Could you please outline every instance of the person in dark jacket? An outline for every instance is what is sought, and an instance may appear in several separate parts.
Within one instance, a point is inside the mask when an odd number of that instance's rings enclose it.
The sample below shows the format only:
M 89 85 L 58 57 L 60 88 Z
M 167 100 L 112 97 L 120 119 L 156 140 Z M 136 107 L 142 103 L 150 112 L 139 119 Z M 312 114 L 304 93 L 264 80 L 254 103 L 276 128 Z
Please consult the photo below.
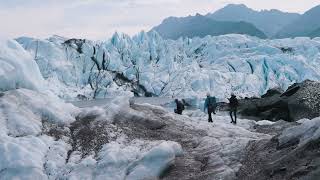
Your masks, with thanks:
M 176 114 L 180 114 L 180 116 L 185 108 L 183 103 L 177 99 L 175 99 L 176 106 L 176 110 L 175 108 L 174 111 Z
M 231 98 L 229 98 L 229 105 L 230 111 L 231 123 L 232 123 L 236 124 L 237 122 L 237 109 L 239 102 L 238 104 L 238 100 L 237 97 L 233 94 L 231 94 Z M 234 114 L 234 119 L 233 117 Z
M 208 118 L 208 122 L 213 122 L 212 119 L 212 113 L 215 114 L 217 113 L 215 113 L 216 105 L 216 99 L 215 97 L 211 97 L 209 92 L 208 94 L 207 92 L 207 97 L 205 101 L 204 107 L 204 111 L 206 111 L 207 108 Z

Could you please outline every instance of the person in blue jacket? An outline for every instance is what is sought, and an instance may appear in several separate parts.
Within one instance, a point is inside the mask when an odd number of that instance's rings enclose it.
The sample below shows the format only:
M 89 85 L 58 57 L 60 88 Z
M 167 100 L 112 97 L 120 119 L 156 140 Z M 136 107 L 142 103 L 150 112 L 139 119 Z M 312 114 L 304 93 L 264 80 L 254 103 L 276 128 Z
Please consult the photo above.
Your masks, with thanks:
M 208 110 L 207 111 L 208 115 L 208 122 L 213 122 L 212 117 L 212 113 L 215 114 L 217 113 L 215 113 L 216 107 L 216 99 L 213 95 L 213 97 L 211 97 L 210 93 L 207 93 L 207 97 L 205 101 L 204 107 L 204 111 Z

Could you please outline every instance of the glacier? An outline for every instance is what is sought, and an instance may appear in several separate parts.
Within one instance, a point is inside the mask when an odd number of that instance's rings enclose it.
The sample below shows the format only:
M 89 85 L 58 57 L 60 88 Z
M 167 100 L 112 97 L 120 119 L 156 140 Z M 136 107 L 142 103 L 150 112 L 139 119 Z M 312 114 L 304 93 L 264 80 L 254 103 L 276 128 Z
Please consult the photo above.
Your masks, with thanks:
M 103 41 L 93 41 L 81 39 L 71 39 L 55 36 L 43 40 L 25 37 L 14 40 L 0 40 L 0 177 L 6 179 L 57 179 L 127 179 L 160 178 L 174 163 L 175 169 L 168 171 L 164 179 L 175 177 L 206 177 L 210 179 L 235 179 L 242 165 L 249 142 L 272 141 L 274 137 L 267 133 L 258 132 L 255 128 L 261 126 L 271 127 L 274 123 L 267 121 L 258 122 L 241 118 L 237 126 L 229 123 L 229 118 L 222 112 L 214 117 L 214 123 L 210 126 L 206 121 L 206 114 L 198 110 L 186 110 L 182 116 L 178 116 L 160 107 L 128 101 L 129 96 L 156 96 L 169 97 L 202 98 L 208 90 L 223 102 L 232 92 L 241 97 L 259 96 L 271 88 L 286 88 L 293 83 L 307 79 L 320 80 L 319 62 L 320 38 L 305 38 L 265 40 L 243 35 L 228 35 L 212 37 L 172 40 L 164 40 L 156 32 L 148 33 L 143 32 L 131 38 L 125 34 L 115 33 L 111 39 Z M 319 138 L 320 118 L 310 120 L 304 119 L 280 132 L 278 139 L 280 145 L 286 145 L 293 141 L 299 140 L 298 148 Z M 78 108 L 63 101 L 83 97 L 90 98 L 99 98 L 121 96 L 100 107 Z M 92 138 L 88 142 L 86 137 Z
M 213 37 L 209 36 L 202 38 L 181 38 L 177 40 L 165 40 L 156 32 L 146 33 L 142 32 L 132 37 L 116 32 L 110 39 L 101 41 L 93 41 L 82 39 L 69 39 L 57 36 L 53 36 L 47 39 L 39 39 L 22 37 L 16 40 L 27 50 L 37 63 L 43 76 L 46 80 L 48 88 L 61 98 L 68 99 L 76 99 L 79 94 L 89 98 L 102 98 L 116 95 L 137 96 L 153 96 L 191 98 L 198 98 L 205 97 L 205 93 L 209 91 L 223 102 L 232 92 L 241 97 L 258 97 L 263 94 L 269 89 L 274 88 L 286 89 L 289 85 L 306 79 L 315 80 L 320 80 L 320 38 L 306 38 L 263 40 L 255 37 L 233 34 Z
M 10 90 L 3 93 L 0 98 L 0 175 L 1 179 L 21 179 L 25 180 L 42 179 L 125 179 L 125 178 L 138 180 L 145 177 L 159 177 L 165 168 L 173 164 L 176 157 L 182 155 L 182 150 L 181 145 L 175 142 L 162 140 L 156 141 L 151 141 L 139 139 L 131 140 L 111 124 L 113 114 L 118 113 L 119 109 L 125 110 L 129 114 L 133 114 L 136 112 L 130 112 L 129 103 L 120 105 L 114 101 L 107 105 L 109 108 L 79 109 L 70 104 L 66 104 L 61 100 L 36 91 L 21 88 L 16 90 Z M 72 126 L 80 116 L 87 117 L 93 115 L 97 115 L 95 122 L 103 123 L 110 142 L 102 144 L 102 148 L 96 153 L 92 152 L 85 156 L 81 150 L 73 146 Z M 84 121 L 90 122 L 87 118 Z
M 0 179 L 21 179 L 26 180 L 41 179 L 123 179 L 128 176 L 132 179 L 139 179 L 143 177 L 158 177 L 164 169 L 172 164 L 177 156 L 181 155 L 182 151 L 181 146 L 176 142 L 160 140 L 156 141 L 139 140 L 129 141 L 127 137 L 111 124 L 112 116 L 122 110 L 129 111 L 129 101 L 117 99 L 109 103 L 108 108 L 96 108 L 80 109 L 65 102 L 53 94 L 47 87 L 46 81 L 42 76 L 36 62 L 29 53 L 22 48 L 15 40 L 0 40 L 0 155 Z M 79 118 L 83 118 L 82 122 L 86 124 L 87 118 L 93 116 L 98 130 L 100 125 L 104 125 L 104 131 L 110 137 L 110 142 L 101 142 L 101 148 L 95 155 L 91 150 L 89 155 L 83 155 L 82 148 L 74 146 L 76 140 L 73 135 L 74 122 L 79 122 Z M 158 162 L 151 162 L 152 159 L 158 159 Z M 127 172 L 128 167 L 132 170 Z
M 4 91 L 19 88 L 26 88 L 38 91 L 45 91 L 44 80 L 37 64 L 32 58 L 29 52 L 25 51 L 17 42 L 13 40 L 1 39 L 0 42 L 0 91 Z

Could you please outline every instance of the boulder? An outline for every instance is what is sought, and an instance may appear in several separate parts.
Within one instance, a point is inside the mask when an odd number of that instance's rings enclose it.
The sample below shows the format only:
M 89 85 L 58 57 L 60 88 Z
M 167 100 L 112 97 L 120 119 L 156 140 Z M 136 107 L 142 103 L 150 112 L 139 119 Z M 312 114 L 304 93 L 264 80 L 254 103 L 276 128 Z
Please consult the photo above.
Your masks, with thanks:
M 309 81 L 305 81 L 304 83 L 298 84 L 291 88 L 291 92 L 288 96 L 288 90 L 286 97 L 288 98 L 287 101 L 288 106 L 290 114 L 292 120 L 296 121 L 301 119 L 304 118 L 312 119 L 320 116 L 320 84 L 319 82 Z
M 253 116 L 274 121 L 280 120 L 280 119 L 288 121 L 296 121 L 305 118 L 311 119 L 320 116 L 320 83 L 313 81 L 307 80 L 301 83 L 296 83 L 289 87 L 288 90 L 283 93 L 279 90 L 275 89 L 270 90 L 264 95 L 259 99 L 255 98 L 247 98 L 240 101 L 239 110 L 240 114 L 247 116 Z

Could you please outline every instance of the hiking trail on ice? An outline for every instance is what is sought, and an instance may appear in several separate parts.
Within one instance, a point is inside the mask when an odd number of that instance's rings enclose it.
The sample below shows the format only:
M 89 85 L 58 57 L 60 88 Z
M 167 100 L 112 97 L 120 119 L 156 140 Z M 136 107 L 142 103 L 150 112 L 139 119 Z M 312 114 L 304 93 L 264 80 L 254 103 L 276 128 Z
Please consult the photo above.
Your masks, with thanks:
M 214 116 L 214 124 L 208 123 L 206 115 L 200 111 L 186 111 L 184 115 L 180 116 L 168 112 L 162 108 L 145 104 L 141 105 L 135 104 L 131 108 L 144 114 L 145 121 L 137 120 L 133 118 L 129 119 L 124 116 L 120 116 L 116 117 L 116 125 L 124 129 L 127 136 L 133 139 L 156 140 L 168 140 L 177 142 L 182 145 L 183 155 L 176 158 L 175 163 L 161 176 L 164 179 L 236 179 L 236 173 L 239 169 L 244 155 L 246 146 L 250 140 L 255 140 L 268 139 L 272 136 L 253 132 L 254 121 L 248 120 L 240 119 L 238 125 L 231 124 L 228 116 L 220 115 Z

